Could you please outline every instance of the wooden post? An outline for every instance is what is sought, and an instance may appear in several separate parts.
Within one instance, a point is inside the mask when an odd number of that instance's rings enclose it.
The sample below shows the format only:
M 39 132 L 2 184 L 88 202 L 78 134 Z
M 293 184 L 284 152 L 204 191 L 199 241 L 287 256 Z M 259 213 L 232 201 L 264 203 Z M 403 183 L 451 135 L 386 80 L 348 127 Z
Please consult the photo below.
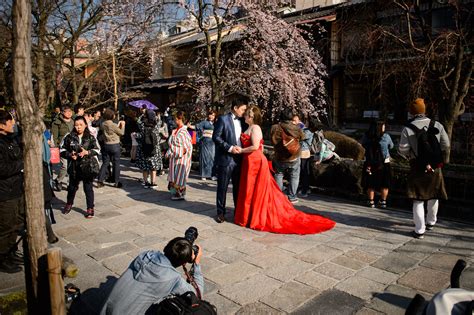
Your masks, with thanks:
M 60 248 L 52 248 L 47 250 L 48 271 L 49 275 L 50 298 L 51 304 L 51 315 L 65 315 L 65 296 L 64 285 L 61 273 L 62 273 L 62 257 Z

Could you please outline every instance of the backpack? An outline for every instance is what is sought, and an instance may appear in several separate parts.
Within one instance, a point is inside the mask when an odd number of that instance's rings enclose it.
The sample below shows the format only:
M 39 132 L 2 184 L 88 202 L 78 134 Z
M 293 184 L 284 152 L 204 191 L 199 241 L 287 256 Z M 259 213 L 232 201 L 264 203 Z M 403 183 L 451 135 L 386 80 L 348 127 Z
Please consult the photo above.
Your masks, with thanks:
M 149 157 L 152 155 L 154 148 L 155 144 L 154 140 L 155 136 L 153 132 L 154 127 L 144 127 L 144 135 L 142 143 L 142 151 L 145 157 Z
M 287 134 L 284 130 L 280 124 L 283 149 L 285 149 L 287 154 L 290 156 L 292 156 L 296 154 L 300 151 L 300 145 L 299 140 Z
M 430 165 L 432 169 L 441 168 L 443 167 L 443 156 L 440 144 L 436 136 L 440 132 L 435 126 L 435 121 L 431 119 L 429 125 L 427 129 L 423 128 L 420 129 L 410 122 L 407 127 L 414 131 L 417 142 L 417 154 L 415 154 L 416 158 L 416 166 L 421 170 L 425 170 L 427 165 Z
M 380 143 L 379 144 L 380 139 L 375 139 L 377 140 L 370 140 L 365 152 L 366 161 L 368 166 L 372 167 L 370 168 L 378 169 L 382 168 L 385 159 L 383 155 Z
M 217 308 L 210 303 L 204 300 L 199 299 L 193 291 L 189 291 L 181 295 L 169 297 L 160 302 L 157 307 L 157 312 L 154 314 L 163 315 L 182 315 L 186 314 L 207 315 L 217 315 Z

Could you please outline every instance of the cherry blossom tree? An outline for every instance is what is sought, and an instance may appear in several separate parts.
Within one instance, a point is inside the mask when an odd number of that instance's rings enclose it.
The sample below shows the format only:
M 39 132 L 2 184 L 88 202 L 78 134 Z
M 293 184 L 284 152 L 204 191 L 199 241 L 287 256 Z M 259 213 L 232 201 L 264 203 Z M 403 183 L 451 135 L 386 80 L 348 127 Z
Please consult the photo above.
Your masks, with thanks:
M 316 50 L 311 47 L 309 43 L 303 36 L 303 31 L 295 26 L 287 23 L 282 19 L 265 10 L 259 10 L 254 8 L 247 11 L 246 31 L 239 51 L 229 62 L 226 80 L 227 86 L 235 86 L 247 93 L 274 117 L 282 109 L 288 107 L 305 115 L 309 114 L 318 115 L 324 112 L 324 107 L 326 103 L 326 91 L 324 81 L 326 74 L 326 68 Z
M 325 91 L 323 79 L 326 73 L 320 57 L 303 36 L 303 31 L 292 25 L 285 22 L 276 15 L 276 8 L 286 5 L 288 1 L 256 1 L 246 0 L 224 1 L 210 1 L 198 0 L 181 3 L 196 20 L 200 31 L 204 34 L 205 44 L 201 58 L 197 60 L 199 72 L 190 77 L 197 88 L 197 101 L 203 106 L 222 106 L 224 94 L 237 90 L 248 94 L 273 116 L 284 107 L 291 107 L 305 113 L 322 113 L 325 102 Z M 235 32 L 243 34 L 241 42 L 236 46 L 226 42 L 226 37 Z M 226 49 L 226 44 L 232 48 Z

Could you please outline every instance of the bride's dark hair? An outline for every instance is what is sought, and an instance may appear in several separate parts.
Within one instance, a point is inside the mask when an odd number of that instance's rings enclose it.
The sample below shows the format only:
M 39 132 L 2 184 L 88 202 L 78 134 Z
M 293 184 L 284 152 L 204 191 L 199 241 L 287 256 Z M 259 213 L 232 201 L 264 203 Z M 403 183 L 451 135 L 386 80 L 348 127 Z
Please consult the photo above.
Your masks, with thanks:
M 254 124 L 261 125 L 263 120 L 261 110 L 255 105 L 250 105 L 247 109 L 246 111 L 249 113 L 252 113 L 253 120 Z

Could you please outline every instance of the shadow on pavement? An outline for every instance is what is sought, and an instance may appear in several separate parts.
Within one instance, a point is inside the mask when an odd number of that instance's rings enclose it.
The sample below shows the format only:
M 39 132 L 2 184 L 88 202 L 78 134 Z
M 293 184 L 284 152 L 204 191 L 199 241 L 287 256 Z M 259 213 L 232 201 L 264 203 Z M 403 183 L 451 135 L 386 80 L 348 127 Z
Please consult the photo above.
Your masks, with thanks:
M 91 288 L 81 293 L 81 296 L 73 301 L 69 307 L 68 314 L 72 315 L 95 314 L 99 314 L 103 306 L 115 283 L 119 279 L 114 276 L 108 276 L 106 280 L 100 284 L 98 288 Z

